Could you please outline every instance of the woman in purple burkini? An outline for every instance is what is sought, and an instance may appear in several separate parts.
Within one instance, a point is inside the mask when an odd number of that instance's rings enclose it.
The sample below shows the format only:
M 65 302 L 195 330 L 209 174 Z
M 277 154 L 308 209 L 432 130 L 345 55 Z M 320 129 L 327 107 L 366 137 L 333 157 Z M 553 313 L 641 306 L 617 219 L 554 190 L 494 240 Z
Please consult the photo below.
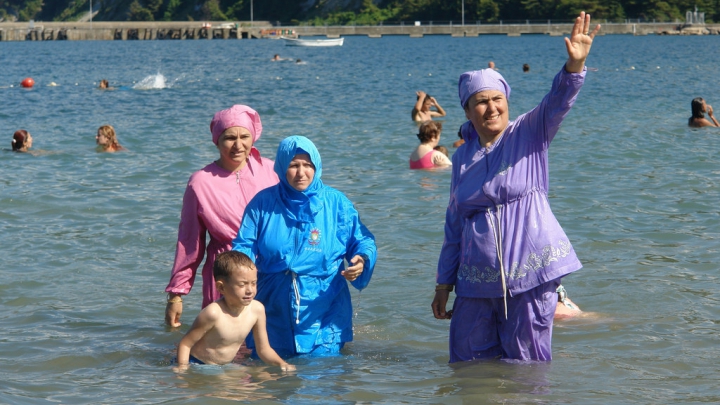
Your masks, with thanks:
M 553 81 L 551 90 L 537 107 L 509 122 L 508 101 L 511 88 L 497 71 L 490 69 L 466 72 L 459 78 L 459 97 L 468 121 L 460 128 L 465 142 L 454 154 L 449 205 L 446 213 L 445 238 L 439 259 L 436 292 L 432 305 L 434 316 L 439 319 L 450 319 L 450 362 L 487 358 L 550 361 L 553 317 L 557 303 L 556 289 L 562 277 L 582 268 L 572 246 L 550 209 L 548 198 L 548 147 L 574 102 L 584 81 L 586 60 L 599 25 L 590 33 L 590 16 L 582 12 L 574 24 L 570 38 L 565 40 L 569 59 Z M 456 294 L 452 311 L 446 310 L 449 293 L 455 288 Z

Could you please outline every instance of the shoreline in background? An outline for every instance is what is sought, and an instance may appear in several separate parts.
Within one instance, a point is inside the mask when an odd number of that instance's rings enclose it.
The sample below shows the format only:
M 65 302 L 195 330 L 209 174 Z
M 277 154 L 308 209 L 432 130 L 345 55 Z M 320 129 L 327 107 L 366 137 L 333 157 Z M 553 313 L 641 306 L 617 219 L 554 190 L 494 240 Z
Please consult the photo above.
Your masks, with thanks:
M 482 35 L 505 35 L 509 36 L 538 35 L 560 36 L 569 35 L 572 27 L 572 23 L 553 23 L 549 20 L 547 24 L 534 23 L 518 24 L 439 24 L 417 22 L 413 25 L 333 26 L 274 26 L 268 21 L 213 22 L 185 21 L 167 22 L 163 21 L 145 22 L 128 21 L 106 22 L 29 22 L 0 22 L 0 41 L 93 40 L 145 40 L 168 39 L 182 40 L 199 39 L 245 39 L 276 38 L 289 32 L 292 37 L 305 36 L 324 36 L 328 38 L 338 38 L 342 36 L 364 36 L 375 38 L 391 35 L 401 35 L 419 38 L 428 35 L 449 35 L 453 37 L 476 37 Z M 720 24 L 687 24 L 674 22 L 664 23 L 631 23 L 602 23 L 601 35 L 720 35 Z

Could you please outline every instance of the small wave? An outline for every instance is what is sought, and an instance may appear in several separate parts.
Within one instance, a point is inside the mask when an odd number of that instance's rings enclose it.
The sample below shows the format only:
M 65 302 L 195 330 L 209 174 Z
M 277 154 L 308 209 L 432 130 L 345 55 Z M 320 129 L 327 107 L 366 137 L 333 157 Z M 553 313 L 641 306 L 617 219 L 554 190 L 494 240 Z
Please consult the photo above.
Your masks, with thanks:
M 167 80 L 164 75 L 158 73 L 158 74 L 145 77 L 143 80 L 133 86 L 133 89 L 143 90 L 158 89 L 162 89 L 167 88 Z

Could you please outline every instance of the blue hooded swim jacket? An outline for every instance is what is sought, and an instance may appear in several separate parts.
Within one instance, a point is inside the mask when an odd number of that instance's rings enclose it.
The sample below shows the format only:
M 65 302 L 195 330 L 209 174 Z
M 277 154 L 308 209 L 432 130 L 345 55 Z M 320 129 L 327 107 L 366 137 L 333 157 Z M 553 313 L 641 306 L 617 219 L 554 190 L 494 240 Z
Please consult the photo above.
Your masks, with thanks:
M 324 185 L 321 180 L 322 164 L 318 150 L 310 140 L 301 136 L 292 136 L 283 140 L 278 148 L 274 169 L 281 182 L 258 193 L 247 206 L 238 235 L 233 242 L 233 250 L 242 252 L 253 258 L 258 269 L 258 291 L 256 297 L 266 307 L 267 329 L 270 344 L 275 351 L 284 356 L 309 353 L 337 353 L 345 342 L 352 341 L 352 305 L 347 281 L 340 273 L 344 268 L 343 260 L 349 261 L 356 255 L 361 255 L 365 260 L 363 273 L 351 283 L 357 289 L 364 289 L 371 279 L 377 255 L 374 237 L 361 222 L 357 211 L 347 197 L 336 189 Z M 290 163 L 297 154 L 307 154 L 315 167 L 314 179 L 305 191 L 298 191 L 289 184 L 286 175 Z M 247 340 L 248 347 L 255 349 L 254 341 L 251 334 Z

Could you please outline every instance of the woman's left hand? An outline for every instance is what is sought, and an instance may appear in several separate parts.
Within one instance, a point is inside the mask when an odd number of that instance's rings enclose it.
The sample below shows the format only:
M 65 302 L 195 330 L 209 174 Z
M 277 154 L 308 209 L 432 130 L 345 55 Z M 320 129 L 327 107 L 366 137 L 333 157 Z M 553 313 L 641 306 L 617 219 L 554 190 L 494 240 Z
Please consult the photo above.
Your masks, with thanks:
M 341 275 L 351 282 L 355 280 L 362 274 L 364 267 L 364 259 L 359 255 L 355 255 L 350 261 L 351 265 L 341 272 Z
M 601 26 L 598 24 L 592 32 L 589 31 L 590 27 L 590 15 L 583 11 L 576 19 L 572 30 L 570 38 L 565 38 L 565 42 L 568 54 L 568 60 L 566 64 L 566 70 L 571 73 L 577 73 L 582 72 L 587 57 L 590 51 L 593 40 L 596 35 L 599 31 Z

